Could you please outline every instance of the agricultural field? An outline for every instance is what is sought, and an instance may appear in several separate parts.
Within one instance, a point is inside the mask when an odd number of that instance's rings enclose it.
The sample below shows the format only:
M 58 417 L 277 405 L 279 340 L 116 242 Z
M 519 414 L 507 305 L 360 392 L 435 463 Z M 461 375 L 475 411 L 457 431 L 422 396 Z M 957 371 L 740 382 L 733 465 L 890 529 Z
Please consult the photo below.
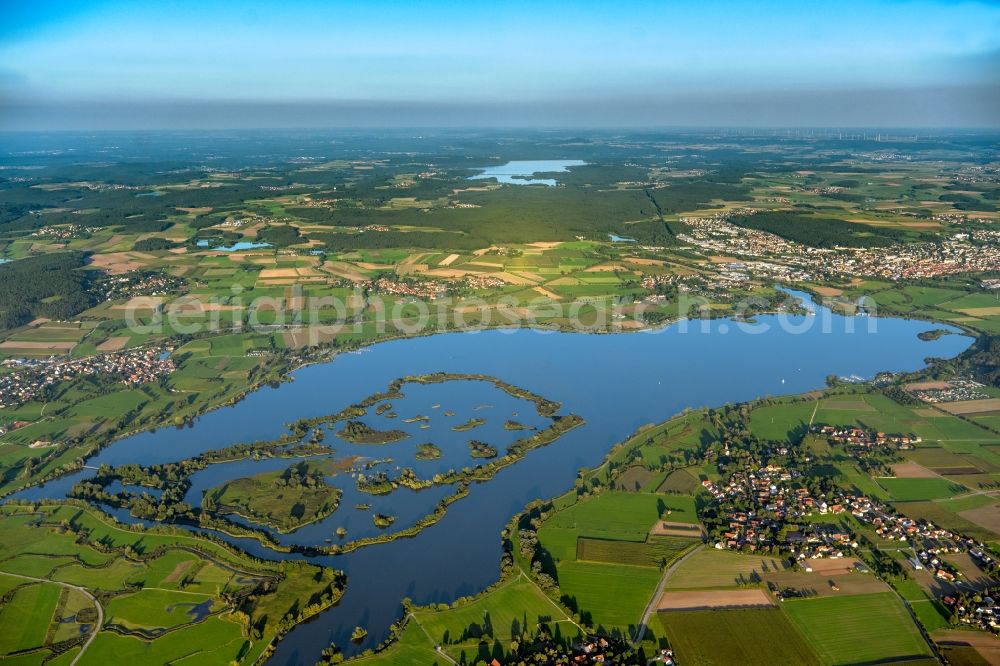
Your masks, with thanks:
M 748 610 L 668 611 L 657 614 L 663 633 L 675 651 L 678 663 L 705 666 L 720 664 L 745 664 L 749 666 L 776 664 L 818 665 L 824 663 L 809 642 L 789 620 L 781 609 L 754 609 Z
M 0 512 L 0 583 L 7 592 L 0 606 L 0 620 L 7 631 L 0 632 L 0 655 L 42 659 L 86 646 L 80 663 L 98 664 L 123 658 L 152 658 L 163 663 L 183 658 L 241 663 L 256 659 L 276 633 L 279 620 L 297 618 L 295 609 L 322 597 L 329 603 L 339 597 L 339 583 L 333 572 L 306 565 L 283 565 L 257 562 L 218 544 L 193 535 L 144 532 L 122 528 L 94 511 L 70 505 L 48 505 L 34 508 L 6 505 Z M 259 628 L 251 634 L 242 618 L 248 618 Z M 93 633 L 100 613 L 104 621 Z
M 748 582 L 752 579 L 760 579 L 767 574 L 787 570 L 789 566 L 788 562 L 772 557 L 748 555 L 727 551 L 721 551 L 714 549 L 705 549 L 696 553 L 686 560 L 676 569 L 668 580 L 666 589 L 707 589 L 733 587 Z
M 886 489 L 892 499 L 898 501 L 920 501 L 950 498 L 968 492 L 968 488 L 944 478 L 933 477 L 931 478 L 880 478 L 876 481 Z
M 650 531 L 661 516 L 673 522 L 696 522 L 693 497 L 608 491 L 579 501 L 551 516 L 538 531 L 540 544 L 552 558 L 564 604 L 580 613 L 590 625 L 607 631 L 614 628 L 625 629 L 637 623 L 661 576 L 661 568 L 701 541 L 696 537 L 650 536 Z
M 930 656 L 930 651 L 904 607 L 891 592 L 876 594 L 786 600 L 782 606 L 793 624 L 807 639 L 819 655 L 823 663 L 831 665 L 864 663 L 868 662 Z

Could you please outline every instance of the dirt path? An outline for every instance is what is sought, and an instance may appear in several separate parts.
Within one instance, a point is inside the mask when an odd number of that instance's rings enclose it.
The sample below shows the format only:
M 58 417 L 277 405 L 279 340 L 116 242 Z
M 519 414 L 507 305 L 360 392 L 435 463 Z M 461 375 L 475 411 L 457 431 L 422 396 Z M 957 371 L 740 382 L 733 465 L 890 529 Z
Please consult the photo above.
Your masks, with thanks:
M 80 651 L 70 663 L 70 666 L 75 666 L 94 640 L 103 624 L 104 620 L 104 612 L 102 606 L 92 594 L 84 588 L 67 583 L 45 579 L 32 577 L 6 572 L 0 572 L 4 575 L 26 580 L 37 582 L 53 584 L 76 590 L 91 600 L 97 610 L 98 618 L 90 637 L 84 643 Z
M 703 543 L 690 550 L 681 557 L 672 563 L 665 571 L 656 589 L 645 610 L 635 636 L 631 640 L 631 645 L 634 649 L 642 640 L 646 632 L 649 619 L 656 610 L 659 600 L 663 594 L 665 586 L 677 568 L 693 555 L 705 548 L 705 544 Z

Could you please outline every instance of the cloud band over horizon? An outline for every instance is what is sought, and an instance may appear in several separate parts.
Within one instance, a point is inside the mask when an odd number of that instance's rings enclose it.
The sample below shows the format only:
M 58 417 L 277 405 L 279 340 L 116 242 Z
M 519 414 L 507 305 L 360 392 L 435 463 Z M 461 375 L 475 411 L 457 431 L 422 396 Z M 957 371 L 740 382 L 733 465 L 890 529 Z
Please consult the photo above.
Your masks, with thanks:
M 1000 127 L 1000 4 L 914 0 L 825 3 L 646 2 L 602 3 L 317 2 L 312 0 L 196 3 L 186 0 L 145 3 L 40 1 L 28 11 L 11 12 L 0 31 L 0 130 L 391 126 L 805 126 Z

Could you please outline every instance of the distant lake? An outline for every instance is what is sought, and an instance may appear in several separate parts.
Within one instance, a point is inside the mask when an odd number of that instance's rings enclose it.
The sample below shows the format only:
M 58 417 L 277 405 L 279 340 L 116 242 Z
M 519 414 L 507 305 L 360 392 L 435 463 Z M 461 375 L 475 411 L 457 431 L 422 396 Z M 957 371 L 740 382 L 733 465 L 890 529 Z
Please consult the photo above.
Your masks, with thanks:
M 572 487 L 578 468 L 596 466 L 612 447 L 644 424 L 663 421 L 688 407 L 714 406 L 772 395 L 799 393 L 824 386 L 827 375 L 873 377 L 878 371 L 912 371 L 924 367 L 926 357 L 951 358 L 967 348 L 972 340 L 950 325 L 894 318 L 842 317 L 811 303 L 812 315 L 762 316 L 742 326 L 729 319 L 681 322 L 651 332 L 597 335 L 544 332 L 523 329 L 444 334 L 380 343 L 361 353 L 341 353 L 332 361 L 295 370 L 292 381 L 256 391 L 237 404 L 206 413 L 186 428 L 163 427 L 112 443 L 87 461 L 88 466 L 167 463 L 238 442 L 273 438 L 286 431 L 285 422 L 335 412 L 385 387 L 396 377 L 443 371 L 489 374 L 562 403 L 562 412 L 581 415 L 587 423 L 499 472 L 491 482 L 472 484 L 469 496 L 451 505 L 444 519 L 414 537 L 368 547 L 345 555 L 316 557 L 313 562 L 347 571 L 349 587 L 337 606 L 294 628 L 279 644 L 269 664 L 312 664 L 331 640 L 352 655 L 386 638 L 388 625 L 400 616 L 400 599 L 408 596 L 417 604 L 449 602 L 476 593 L 497 580 L 501 553 L 500 530 L 530 500 L 555 496 Z M 441 385 L 403 387 L 406 397 L 394 401 L 399 418 L 368 414 L 363 420 L 379 428 L 405 428 L 412 437 L 392 445 L 355 445 L 328 434 L 325 441 L 341 455 L 390 456 L 395 466 L 423 467 L 428 472 L 465 463 L 468 440 L 475 437 L 502 445 L 514 436 L 501 425 L 509 417 L 533 426 L 541 425 L 528 408 L 484 383 L 450 382 Z M 448 489 L 402 490 L 383 497 L 360 496 L 348 474 L 330 480 L 345 491 L 344 501 L 331 517 L 279 538 L 284 543 L 322 544 L 343 524 L 354 537 L 375 534 L 369 515 L 353 508 L 361 500 L 399 518 L 390 531 L 404 529 L 429 510 Z M 262 459 L 213 465 L 195 475 L 188 501 L 199 502 L 202 491 L 235 478 L 283 468 L 290 460 Z M 13 495 L 23 499 L 58 498 L 96 470 L 84 469 Z M 267 560 L 303 557 L 273 551 L 254 541 L 213 534 Z M 417 443 L 432 441 L 443 450 L 441 460 L 422 462 L 415 459 Z M 455 432 L 451 427 L 476 414 L 489 422 L 471 432 Z M 402 420 L 417 413 L 431 415 L 427 430 Z M 941 328 L 953 333 L 931 341 L 919 340 L 918 333 Z M 354 626 L 367 627 L 369 636 L 360 646 L 350 641 Z M 111 510 L 122 522 L 137 523 L 125 510 Z
M 637 242 L 636 239 L 625 237 L 619 236 L 613 233 L 609 233 L 608 236 L 612 242 Z
M 577 166 L 584 166 L 586 162 L 579 160 L 522 160 L 520 161 L 510 161 L 503 165 L 481 168 L 482 174 L 470 177 L 470 180 L 478 180 L 495 178 L 501 183 L 517 185 L 540 185 L 553 186 L 557 185 L 557 180 L 545 178 L 537 179 L 530 178 L 537 173 L 568 172 L 568 167 Z
M 239 241 L 227 246 L 219 246 L 210 248 L 214 251 L 230 252 L 241 251 L 264 248 L 271 247 L 271 243 L 261 242 Z M 208 247 L 210 243 L 207 239 L 197 240 L 196 245 L 199 247 Z

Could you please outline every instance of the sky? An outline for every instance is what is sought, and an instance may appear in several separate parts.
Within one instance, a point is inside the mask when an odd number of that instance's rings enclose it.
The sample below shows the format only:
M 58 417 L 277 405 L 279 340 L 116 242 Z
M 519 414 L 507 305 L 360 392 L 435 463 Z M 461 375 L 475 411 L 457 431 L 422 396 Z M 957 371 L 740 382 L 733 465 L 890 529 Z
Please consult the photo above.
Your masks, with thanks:
M 598 2 L 444 1 L 199 0 L 120 1 L 0 0 L 0 129 L 106 129 L 383 126 L 742 126 L 997 127 L 1000 123 L 1000 2 L 951 2 L 924 0 L 755 1 L 681 0 Z

